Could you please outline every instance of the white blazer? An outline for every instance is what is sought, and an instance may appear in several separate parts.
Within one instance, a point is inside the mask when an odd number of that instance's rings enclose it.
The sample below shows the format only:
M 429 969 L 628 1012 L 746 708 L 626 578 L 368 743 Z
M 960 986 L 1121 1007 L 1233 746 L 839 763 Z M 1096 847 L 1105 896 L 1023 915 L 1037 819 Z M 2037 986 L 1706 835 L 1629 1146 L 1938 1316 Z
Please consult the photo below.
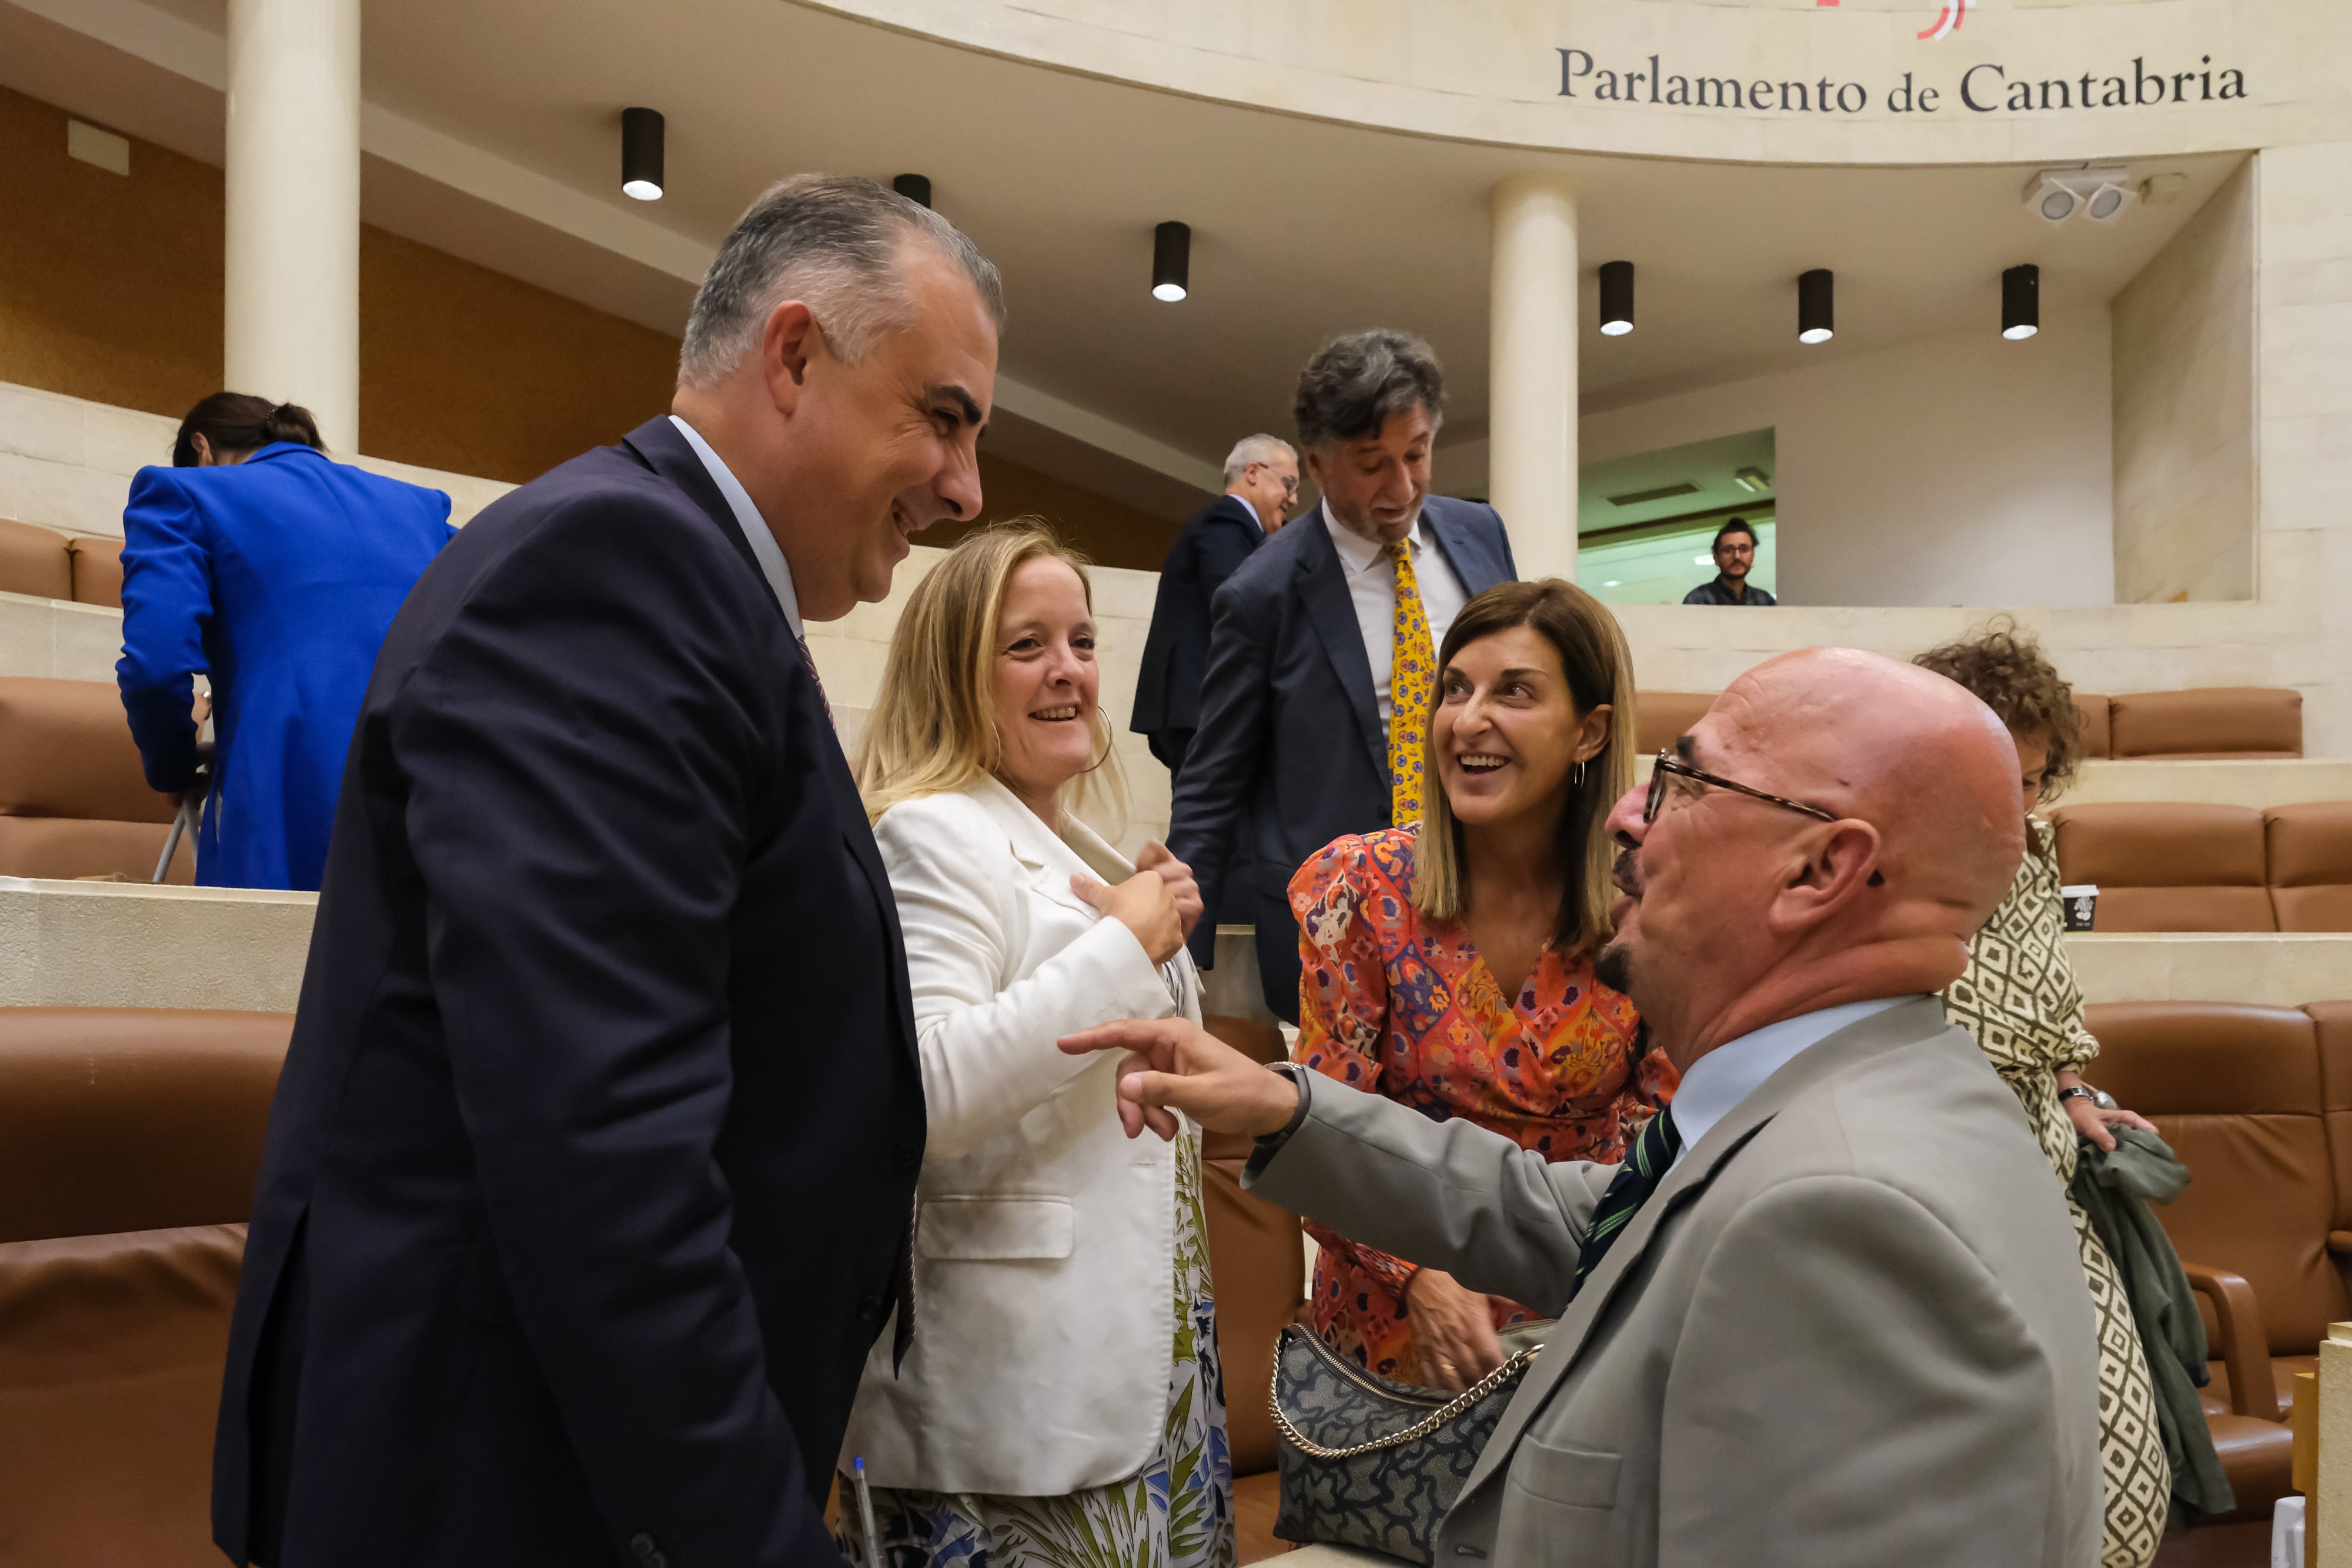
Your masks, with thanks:
M 929 1124 L 916 1242 L 918 1334 L 896 1377 L 887 1331 L 867 1362 L 843 1456 L 864 1456 L 871 1480 L 886 1487 L 1024 1496 L 1063 1495 L 1131 1476 L 1150 1456 L 1166 1418 L 1173 1342 L 1175 1165 L 1172 1146 L 1150 1134 L 1128 1140 L 1114 1106 L 1117 1052 L 1071 1058 L 1055 1049 L 1058 1037 L 1118 1018 L 1199 1017 L 1199 983 L 1188 955 L 1156 967 L 1127 926 L 1099 915 L 1070 890 L 1073 873 L 1116 884 L 1134 869 L 1085 825 L 1067 816 L 1058 836 L 993 779 L 965 790 L 900 802 L 875 825 L 905 936 Z

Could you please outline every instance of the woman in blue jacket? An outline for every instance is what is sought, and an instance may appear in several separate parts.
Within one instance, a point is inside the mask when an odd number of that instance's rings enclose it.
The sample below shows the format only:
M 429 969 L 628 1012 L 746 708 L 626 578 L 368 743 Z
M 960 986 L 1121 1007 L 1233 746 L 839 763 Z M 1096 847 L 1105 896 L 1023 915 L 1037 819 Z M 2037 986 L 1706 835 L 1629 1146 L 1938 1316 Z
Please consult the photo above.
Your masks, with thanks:
M 203 399 L 182 423 L 170 468 L 147 466 L 134 477 L 124 517 L 124 649 L 117 678 L 150 786 L 171 794 L 189 790 L 205 761 L 192 709 L 194 674 L 209 675 L 215 727 L 210 779 L 196 844 L 198 884 L 317 890 L 322 873 L 344 760 L 373 664 L 394 615 L 427 564 L 452 536 L 447 496 L 331 461 L 305 409 L 225 392 Z

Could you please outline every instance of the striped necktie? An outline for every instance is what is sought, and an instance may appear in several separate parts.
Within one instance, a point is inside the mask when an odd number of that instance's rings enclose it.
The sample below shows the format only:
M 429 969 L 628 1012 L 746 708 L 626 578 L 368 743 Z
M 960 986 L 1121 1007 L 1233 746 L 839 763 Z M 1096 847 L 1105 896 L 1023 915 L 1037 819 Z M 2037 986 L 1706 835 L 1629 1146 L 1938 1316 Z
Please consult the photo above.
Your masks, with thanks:
M 837 728 L 837 720 L 835 716 L 811 650 L 804 637 L 795 632 L 794 639 L 806 669 L 815 686 L 821 706 L 824 708 L 829 723 Z
M 1641 1134 L 1596 1207 L 1580 1256 L 1570 1293 L 1571 1301 L 1666 1174 L 1682 1145 L 1669 1108 L 1661 1109 Z
M 1422 821 L 1427 733 L 1436 660 L 1412 563 L 1409 538 L 1388 545 L 1385 552 L 1393 566 L 1395 603 L 1391 672 L 1391 705 L 1388 758 L 1391 779 L 1391 826 L 1399 829 Z

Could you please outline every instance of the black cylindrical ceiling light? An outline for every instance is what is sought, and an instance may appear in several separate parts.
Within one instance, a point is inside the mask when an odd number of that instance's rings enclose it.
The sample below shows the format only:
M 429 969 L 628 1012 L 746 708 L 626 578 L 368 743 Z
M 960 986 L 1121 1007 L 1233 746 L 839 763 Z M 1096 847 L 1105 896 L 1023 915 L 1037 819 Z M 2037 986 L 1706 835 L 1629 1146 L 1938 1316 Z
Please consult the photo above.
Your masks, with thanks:
M 929 177 L 918 173 L 902 173 L 893 177 L 892 189 L 898 194 L 926 208 L 932 206 L 932 188 Z
M 1190 227 L 1182 222 L 1167 221 L 1156 226 L 1151 294 L 1161 302 L 1180 302 L 1187 297 L 1189 286 L 1189 264 Z
M 1602 264 L 1599 270 L 1600 312 L 1599 330 L 1604 335 L 1613 337 L 1631 333 L 1634 324 L 1634 266 L 1630 261 L 1619 260 Z
M 2005 340 L 2021 340 L 2033 337 L 2038 331 L 2039 268 L 2036 264 L 2022 264 L 2005 269 L 2001 276 L 2001 333 Z
M 1829 340 L 1833 335 L 1833 273 L 1828 268 L 1815 268 L 1803 273 L 1799 279 L 1799 342 L 1806 344 L 1816 344 Z
M 664 160 L 665 121 L 662 113 L 649 108 L 629 107 L 623 111 L 622 188 L 625 195 L 643 201 L 659 200 L 664 193 Z

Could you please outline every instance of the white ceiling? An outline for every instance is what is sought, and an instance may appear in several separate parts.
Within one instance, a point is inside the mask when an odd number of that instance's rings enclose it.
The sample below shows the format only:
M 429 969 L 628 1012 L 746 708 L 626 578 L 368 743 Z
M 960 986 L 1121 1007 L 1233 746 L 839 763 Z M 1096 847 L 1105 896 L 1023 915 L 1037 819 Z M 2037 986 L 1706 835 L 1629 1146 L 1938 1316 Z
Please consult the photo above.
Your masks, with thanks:
M 1483 429 L 1486 369 L 1487 190 L 1507 172 L 1550 164 L 1576 175 L 1584 267 L 1580 371 L 1587 410 L 1856 352 L 1979 321 L 1994 330 L 2001 267 L 2039 261 L 2046 311 L 2106 299 L 2133 276 L 2237 165 L 2238 153 L 2144 161 L 2133 173 L 2186 172 L 2189 190 L 2173 206 L 2130 209 L 2116 225 L 2042 224 L 2020 201 L 2028 167 L 1790 168 L 1555 155 L 1401 136 L 1178 97 L 989 57 L 775 0 L 374 0 L 365 7 L 364 92 L 370 104 L 569 188 L 568 196 L 707 247 L 768 182 L 803 170 L 929 174 L 939 208 L 967 229 L 1004 270 L 1012 314 L 1003 366 L 1026 384 L 1208 464 L 1252 428 L 1286 432 L 1297 368 L 1327 335 L 1378 323 L 1415 329 L 1434 342 L 1450 372 L 1449 439 L 1474 439 Z M 675 332 L 692 287 L 684 278 L 371 158 L 366 201 L 373 220 Z M 60 0 L 0 0 L 0 80 L 217 160 L 219 100 L 125 60 L 115 75 L 31 18 Z M 649 207 L 618 194 L 618 111 L 650 104 L 667 117 L 669 196 Z M 1147 293 L 1152 225 L 1172 216 L 1193 225 L 1192 298 L 1163 306 Z M 1838 271 L 1838 338 L 1813 350 L 1794 343 L 1795 276 L 1817 265 Z M 1594 266 L 1621 256 L 1638 266 L 1637 330 L 1605 340 L 1592 328 Z M 110 9 L 156 9 L 215 35 L 225 27 L 224 0 L 102 0 Z

